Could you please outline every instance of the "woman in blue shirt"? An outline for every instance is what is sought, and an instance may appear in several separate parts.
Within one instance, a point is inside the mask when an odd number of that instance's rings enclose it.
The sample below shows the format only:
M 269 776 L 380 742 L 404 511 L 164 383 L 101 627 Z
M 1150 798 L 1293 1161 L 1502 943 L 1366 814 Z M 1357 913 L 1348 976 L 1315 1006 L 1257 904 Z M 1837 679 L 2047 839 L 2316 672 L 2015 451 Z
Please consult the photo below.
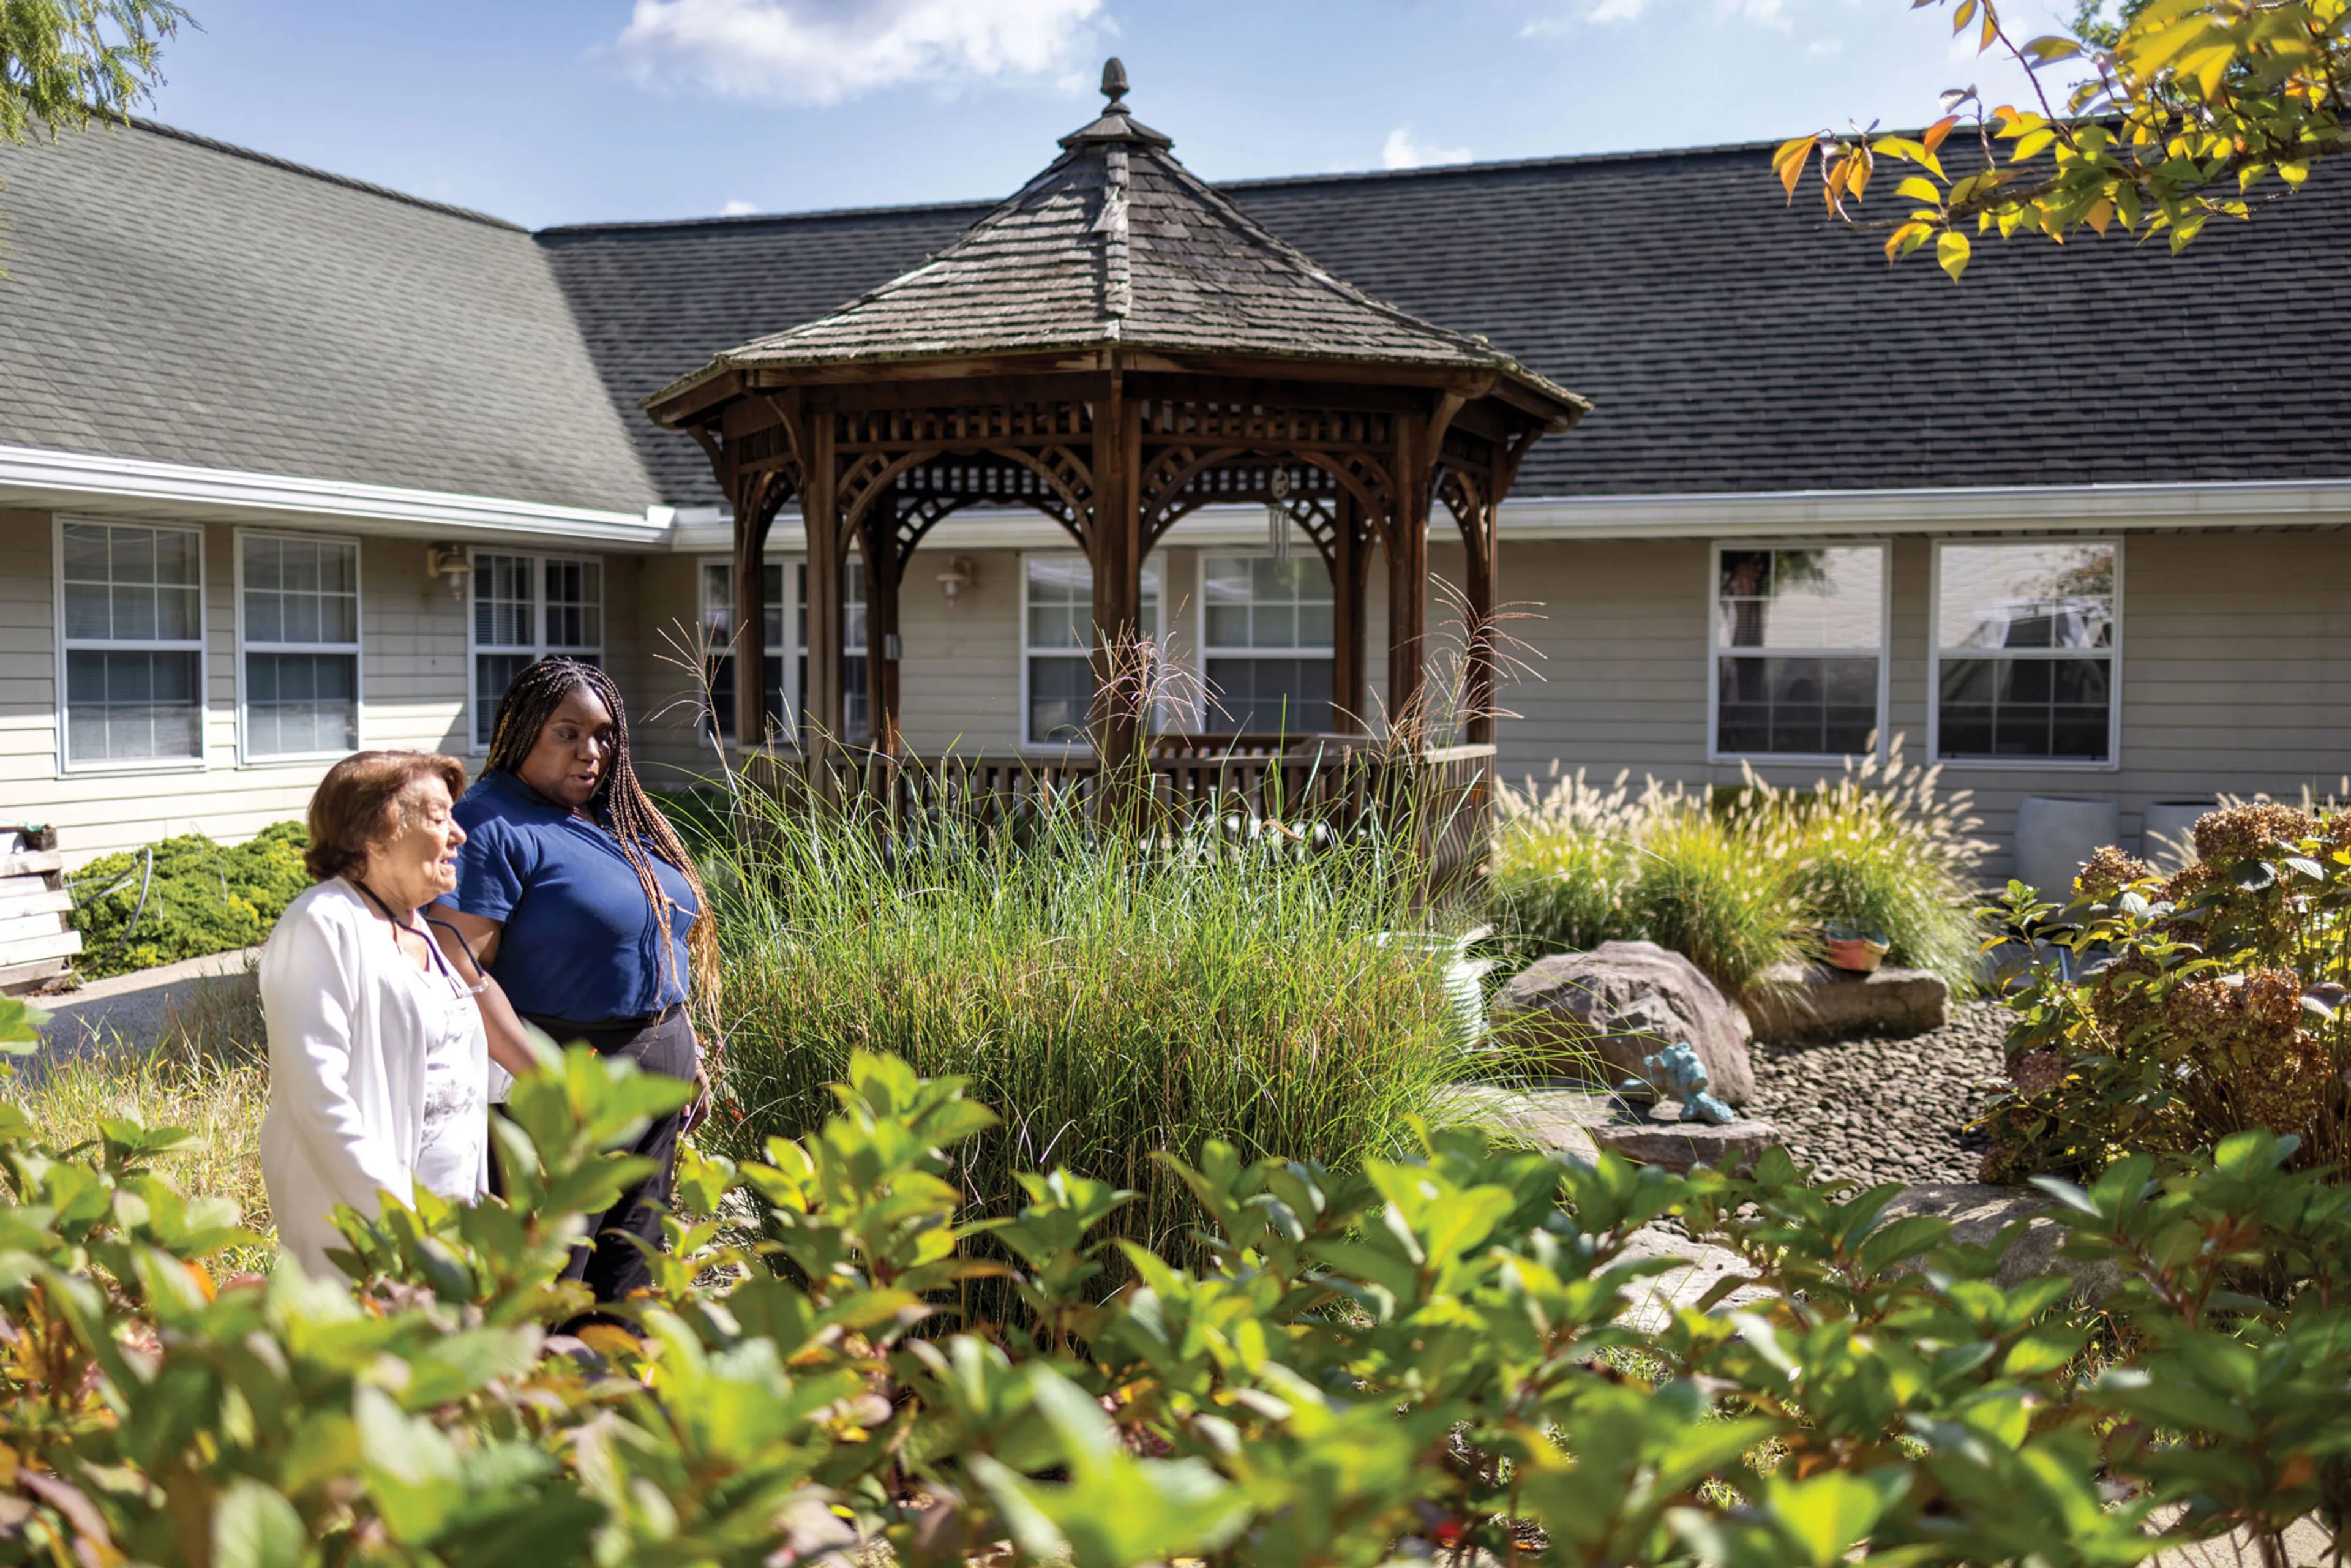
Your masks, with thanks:
M 446 923 L 497 982 L 516 1013 L 561 1043 L 583 1040 L 602 1054 L 629 1056 L 647 1070 L 694 1081 L 693 1103 L 651 1125 L 632 1151 L 653 1160 L 655 1174 L 629 1188 L 603 1216 L 591 1216 L 593 1245 L 578 1249 L 566 1274 L 591 1285 L 599 1302 L 617 1301 L 652 1282 L 649 1262 L 631 1237 L 660 1248 L 678 1139 L 708 1108 L 709 1083 L 693 1019 L 716 1018 L 718 1000 L 716 943 L 705 890 L 674 829 L 647 798 L 630 765 L 624 705 L 607 674 L 580 660 L 541 659 L 517 675 L 501 700 L 484 773 L 458 803 L 455 815 L 468 837 L 459 854 L 456 889 L 441 900 Z M 486 1009 L 493 1031 L 515 1027 L 497 1012 Z

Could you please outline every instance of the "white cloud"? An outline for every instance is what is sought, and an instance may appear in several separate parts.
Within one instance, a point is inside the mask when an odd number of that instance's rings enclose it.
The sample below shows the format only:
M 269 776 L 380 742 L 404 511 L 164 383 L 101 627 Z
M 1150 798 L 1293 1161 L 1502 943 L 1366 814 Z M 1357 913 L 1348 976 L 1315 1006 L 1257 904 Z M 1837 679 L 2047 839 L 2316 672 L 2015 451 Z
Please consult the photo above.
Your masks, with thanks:
M 1458 163 L 1470 161 L 1473 155 L 1468 148 L 1447 148 L 1415 141 L 1408 127 L 1396 127 L 1388 134 L 1383 151 L 1383 166 L 1391 170 L 1406 169 L 1436 164 Z
M 1102 0 L 635 0 L 629 23 L 616 41 L 620 54 L 643 80 L 684 82 L 726 95 L 823 106 L 899 83 L 999 78 L 1090 79 L 1077 68 L 1093 42 L 1090 24 Z
M 1635 23 L 1654 11 L 1684 23 L 1691 19 L 1688 14 L 1698 8 L 1695 0 L 1667 0 L 1653 5 L 1653 0 L 1579 0 L 1578 4 L 1533 17 L 1521 26 L 1520 37 L 1564 37 L 1583 26 Z M 1782 30 L 1789 26 L 1785 0 L 1713 0 L 1711 7 L 1719 19 L 1736 19 Z
M 730 199 L 725 203 L 721 209 L 720 215 L 729 217 L 755 214 L 759 210 L 754 204 L 738 199 Z

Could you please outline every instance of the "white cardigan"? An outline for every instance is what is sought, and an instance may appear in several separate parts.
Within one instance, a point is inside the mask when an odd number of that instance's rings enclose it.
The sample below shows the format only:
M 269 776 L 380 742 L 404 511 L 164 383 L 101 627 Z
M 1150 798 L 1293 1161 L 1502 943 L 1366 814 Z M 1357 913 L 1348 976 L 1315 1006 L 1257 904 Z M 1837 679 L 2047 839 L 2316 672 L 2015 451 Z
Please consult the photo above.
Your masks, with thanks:
M 444 1022 L 434 990 L 418 971 L 356 888 L 339 877 L 316 884 L 292 901 L 263 949 L 258 974 L 269 1048 L 270 1101 L 260 1135 L 261 1164 L 281 1247 L 316 1278 L 341 1279 L 326 1252 L 345 1247 L 329 1217 L 339 1203 L 373 1218 L 381 1188 L 409 1197 L 422 1145 L 428 1054 Z

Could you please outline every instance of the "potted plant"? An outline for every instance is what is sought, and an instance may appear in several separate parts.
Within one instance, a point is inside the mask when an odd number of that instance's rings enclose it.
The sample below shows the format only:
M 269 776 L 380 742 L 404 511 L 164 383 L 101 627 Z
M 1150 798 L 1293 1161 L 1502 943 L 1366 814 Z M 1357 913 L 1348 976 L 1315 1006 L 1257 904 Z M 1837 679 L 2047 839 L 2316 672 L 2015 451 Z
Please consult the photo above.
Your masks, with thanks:
M 1890 940 L 1884 933 L 1869 930 L 1849 920 L 1829 921 L 1824 929 L 1823 952 L 1828 963 L 1839 970 L 1867 975 L 1877 970 L 1890 949 Z

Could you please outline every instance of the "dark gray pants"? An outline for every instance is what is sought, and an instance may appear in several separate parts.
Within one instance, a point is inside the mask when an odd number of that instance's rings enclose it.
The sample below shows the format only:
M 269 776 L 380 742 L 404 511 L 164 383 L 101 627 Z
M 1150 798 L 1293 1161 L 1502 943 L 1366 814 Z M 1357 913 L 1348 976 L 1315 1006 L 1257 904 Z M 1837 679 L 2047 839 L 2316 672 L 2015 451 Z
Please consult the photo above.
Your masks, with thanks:
M 600 1303 L 617 1301 L 652 1283 L 651 1265 L 632 1237 L 658 1250 L 664 1241 L 661 1221 L 671 1197 L 676 1146 L 684 1117 L 682 1110 L 653 1120 L 627 1151 L 653 1161 L 653 1173 L 622 1191 L 614 1204 L 601 1216 L 590 1216 L 591 1241 L 576 1249 L 562 1276 L 587 1282 Z M 523 1015 L 561 1045 L 583 1041 L 602 1056 L 626 1056 L 649 1071 L 691 1081 L 696 1064 L 696 1040 L 686 1009 L 678 1006 L 651 1019 L 588 1023 L 546 1016 Z

